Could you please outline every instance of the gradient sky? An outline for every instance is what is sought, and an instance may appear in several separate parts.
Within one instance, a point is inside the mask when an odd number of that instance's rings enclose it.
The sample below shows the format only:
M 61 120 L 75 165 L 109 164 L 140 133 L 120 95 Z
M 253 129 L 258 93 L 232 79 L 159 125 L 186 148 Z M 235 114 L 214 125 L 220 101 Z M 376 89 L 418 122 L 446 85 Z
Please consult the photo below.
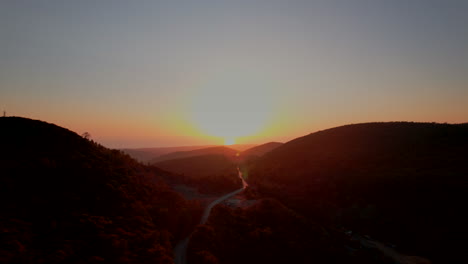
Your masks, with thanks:
M 468 122 L 468 1 L 442 0 L 275 1 L 271 0 L 203 1 L 126 1 L 6 0 L 0 2 L 0 107 L 10 115 L 23 116 L 55 123 L 80 133 L 88 131 L 96 141 L 110 147 L 148 147 L 221 143 L 221 139 L 203 130 L 197 122 L 205 117 L 194 117 L 194 102 L 203 105 L 216 102 L 213 107 L 236 103 L 240 115 L 231 116 L 220 110 L 219 114 L 234 122 L 256 122 L 252 102 L 258 102 L 261 121 L 255 131 L 235 140 L 239 143 L 261 143 L 272 140 L 285 141 L 322 129 L 345 124 L 373 121 L 428 121 L 456 123 Z

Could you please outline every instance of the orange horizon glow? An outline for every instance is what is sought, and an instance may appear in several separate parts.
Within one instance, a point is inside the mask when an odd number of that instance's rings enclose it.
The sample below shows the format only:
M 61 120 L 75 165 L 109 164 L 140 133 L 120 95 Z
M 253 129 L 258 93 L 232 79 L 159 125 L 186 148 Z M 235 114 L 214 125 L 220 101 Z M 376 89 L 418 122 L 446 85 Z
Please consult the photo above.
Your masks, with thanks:
M 10 115 L 43 120 L 69 129 L 79 134 L 89 132 L 93 140 L 112 148 L 130 148 L 238 144 L 260 144 L 272 141 L 285 142 L 316 131 L 353 123 L 398 121 L 463 123 L 468 121 L 468 64 L 468 50 L 466 1 L 431 1 L 426 5 L 404 1 L 362 1 L 346 4 L 333 1 L 194 1 L 185 3 L 178 1 L 117 1 L 111 7 L 104 1 L 76 1 L 61 5 L 49 0 L 39 5 L 5 0 L 0 31 L 5 43 L 0 50 L 0 110 Z

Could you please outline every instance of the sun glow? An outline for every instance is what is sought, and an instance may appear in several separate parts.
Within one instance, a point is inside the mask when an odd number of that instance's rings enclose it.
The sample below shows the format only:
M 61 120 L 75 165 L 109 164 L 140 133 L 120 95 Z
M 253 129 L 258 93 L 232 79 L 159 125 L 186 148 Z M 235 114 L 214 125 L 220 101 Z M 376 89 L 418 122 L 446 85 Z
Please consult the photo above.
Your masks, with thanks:
M 231 145 L 235 144 L 235 139 L 233 138 L 225 138 L 224 146 L 225 145 Z
M 226 145 L 235 143 L 235 138 L 248 136 L 257 133 L 266 126 L 272 112 L 272 101 L 266 85 L 242 77 L 242 81 L 237 77 L 236 80 L 224 80 L 211 83 L 203 86 L 193 98 L 191 113 L 191 120 L 198 129 L 209 135 L 225 138 Z

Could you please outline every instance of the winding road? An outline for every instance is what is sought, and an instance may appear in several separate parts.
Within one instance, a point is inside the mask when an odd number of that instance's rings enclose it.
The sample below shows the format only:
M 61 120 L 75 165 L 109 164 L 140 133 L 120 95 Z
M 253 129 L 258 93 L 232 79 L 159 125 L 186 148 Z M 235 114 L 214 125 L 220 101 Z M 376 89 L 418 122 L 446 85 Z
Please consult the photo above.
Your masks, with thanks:
M 248 185 L 242 176 L 242 172 L 237 167 L 238 175 L 242 182 L 242 188 L 232 192 L 220 197 L 214 201 L 209 204 L 204 210 L 203 214 L 200 221 L 200 224 L 205 224 L 208 218 L 213 207 L 218 204 L 236 195 L 244 190 Z M 190 238 L 192 234 L 189 235 L 189 236 L 179 242 L 176 246 L 174 250 L 174 260 L 175 264 L 187 264 L 187 249 Z

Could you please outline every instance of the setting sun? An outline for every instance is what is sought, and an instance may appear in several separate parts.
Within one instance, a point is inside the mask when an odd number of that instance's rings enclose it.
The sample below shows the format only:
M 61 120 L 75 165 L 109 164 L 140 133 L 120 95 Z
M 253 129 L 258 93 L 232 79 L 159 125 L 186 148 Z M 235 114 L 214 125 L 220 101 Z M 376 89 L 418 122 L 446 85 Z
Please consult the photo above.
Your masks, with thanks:
M 233 138 L 226 138 L 224 142 L 225 145 L 231 145 L 235 144 L 235 139 Z
M 272 109 L 272 101 L 269 93 L 266 92 L 267 85 L 244 76 L 239 76 L 236 78 L 225 78 L 205 85 L 193 96 L 192 107 L 190 111 L 191 119 L 195 127 L 208 135 L 225 138 L 225 145 L 233 144 L 235 138 L 251 135 L 256 133 L 265 127 L 269 120 Z

